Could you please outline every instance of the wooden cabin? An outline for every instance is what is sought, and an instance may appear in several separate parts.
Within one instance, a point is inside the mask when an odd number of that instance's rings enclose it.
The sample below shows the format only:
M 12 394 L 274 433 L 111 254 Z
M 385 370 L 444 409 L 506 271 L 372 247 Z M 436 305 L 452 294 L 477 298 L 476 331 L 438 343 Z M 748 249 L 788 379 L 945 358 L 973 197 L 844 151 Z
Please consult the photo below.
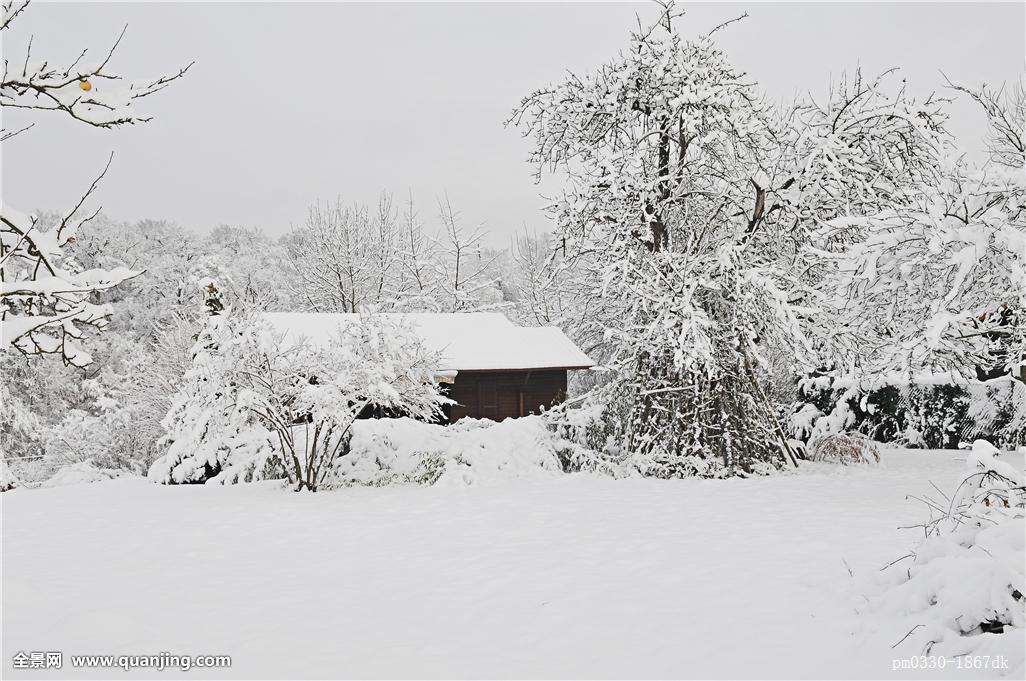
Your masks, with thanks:
M 440 356 L 437 374 L 449 395 L 456 403 L 445 408 L 446 418 L 452 423 L 464 417 L 485 418 L 498 421 L 537 413 L 566 399 L 568 371 L 588 369 L 595 363 L 557 327 L 518 327 L 501 313 L 386 313 L 391 317 L 399 317 L 415 331 L 428 349 Z M 301 332 L 315 340 L 330 338 L 340 326 L 356 316 L 345 314 L 274 313 L 266 315 L 276 328 L 290 332 Z
M 448 396 L 456 401 L 457 405 L 447 405 L 444 409 L 451 423 L 465 416 L 500 421 L 509 417 L 518 417 L 537 413 L 563 401 L 567 391 L 568 368 L 545 368 L 539 369 L 500 371 L 489 370 L 460 371 L 448 392 Z

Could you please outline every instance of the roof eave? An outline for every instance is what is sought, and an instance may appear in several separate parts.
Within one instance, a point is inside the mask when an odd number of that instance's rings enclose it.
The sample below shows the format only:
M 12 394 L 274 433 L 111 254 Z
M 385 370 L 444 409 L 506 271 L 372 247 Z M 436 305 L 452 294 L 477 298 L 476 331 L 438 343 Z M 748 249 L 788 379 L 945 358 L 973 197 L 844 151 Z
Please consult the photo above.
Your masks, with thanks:
M 466 369 L 457 369 L 453 368 L 439 369 L 445 371 L 456 371 L 460 373 L 482 373 L 489 372 L 540 371 L 565 370 L 582 370 L 594 368 L 595 364 L 587 365 L 566 365 L 554 366 L 520 367 L 488 368 Z

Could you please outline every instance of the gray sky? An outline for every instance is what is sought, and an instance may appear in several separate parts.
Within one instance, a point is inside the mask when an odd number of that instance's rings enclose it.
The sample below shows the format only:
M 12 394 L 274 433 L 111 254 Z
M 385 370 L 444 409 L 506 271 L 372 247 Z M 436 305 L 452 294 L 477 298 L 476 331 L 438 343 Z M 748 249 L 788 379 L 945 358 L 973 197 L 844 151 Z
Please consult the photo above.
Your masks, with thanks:
M 303 221 L 308 203 L 340 194 L 349 199 L 372 200 L 384 188 L 403 195 L 412 188 L 422 217 L 434 224 L 438 198 L 445 191 L 468 224 L 484 223 L 498 245 L 524 224 L 537 231 L 548 228 L 526 159 L 528 143 L 502 124 L 510 109 L 530 90 L 560 77 L 565 69 L 585 70 L 617 53 L 636 14 L 653 15 L 648 4 L 340 4 L 90 3 L 36 3 L 19 20 L 3 45 L 5 56 L 21 54 L 29 33 L 35 33 L 34 53 L 64 60 L 86 47 L 103 52 L 125 22 L 130 28 L 114 62 L 114 69 L 130 77 L 147 77 L 196 60 L 187 78 L 144 103 L 157 118 L 145 126 L 113 132 L 93 130 L 54 115 L 38 115 L 36 128 L 3 145 L 3 198 L 23 210 L 67 208 L 79 195 L 113 149 L 117 155 L 99 196 L 106 212 L 117 219 L 164 218 L 201 230 L 223 223 L 257 226 L 278 234 Z M 788 99 L 797 91 L 825 92 L 831 77 L 859 66 L 868 74 L 899 65 L 917 92 L 942 87 L 940 72 L 967 83 L 1010 81 L 1024 71 L 1024 4 L 717 3 L 688 5 L 690 26 L 696 34 L 746 10 L 751 17 L 721 34 L 720 41 L 738 66 L 748 71 L 774 99 Z M 981 120 L 967 105 L 957 105 L 952 128 L 977 144 Z M 5 113 L 11 127 L 23 118 Z

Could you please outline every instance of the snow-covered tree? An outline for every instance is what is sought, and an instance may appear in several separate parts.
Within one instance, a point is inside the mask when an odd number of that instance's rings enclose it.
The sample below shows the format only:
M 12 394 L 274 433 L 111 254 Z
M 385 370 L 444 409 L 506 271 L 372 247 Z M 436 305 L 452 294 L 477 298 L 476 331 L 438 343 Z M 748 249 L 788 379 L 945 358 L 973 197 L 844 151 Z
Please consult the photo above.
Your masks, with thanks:
M 250 358 L 245 353 L 257 337 L 248 330 L 255 322 L 245 316 L 212 314 L 200 333 L 193 348 L 191 366 L 185 373 L 162 425 L 166 431 L 166 453 L 157 459 L 149 469 L 148 476 L 158 482 L 177 484 L 214 481 L 223 483 L 259 479 L 268 471 L 268 460 L 273 459 L 270 432 L 260 428 L 251 415 L 237 404 L 241 387 L 235 382 L 235 375 Z
M 668 4 L 654 25 L 633 31 L 628 49 L 587 76 L 571 74 L 564 81 L 526 96 L 511 118 L 534 142 L 531 158 L 539 173 L 558 172 L 566 179 L 567 190 L 550 206 L 561 243 L 573 261 L 592 264 L 589 296 L 605 302 L 599 323 L 610 348 L 611 379 L 595 397 L 606 405 L 611 447 L 630 452 L 645 471 L 656 475 L 715 474 L 719 471 L 748 471 L 783 458 L 787 449 L 759 381 L 767 347 L 793 347 L 802 343 L 799 323 L 787 293 L 795 284 L 764 246 L 769 243 L 766 195 L 771 180 L 765 171 L 775 141 L 770 112 L 756 91 L 707 34 L 686 42 L 673 27 L 681 13 Z
M 655 474 L 704 473 L 752 469 L 756 463 L 785 461 L 791 453 L 778 426 L 776 395 L 802 371 L 810 372 L 840 359 L 866 367 L 873 349 L 900 354 L 902 343 L 886 341 L 895 315 L 869 314 L 874 293 L 844 280 L 863 248 L 882 215 L 908 216 L 921 205 L 923 189 L 944 177 L 936 158 L 948 142 L 941 100 L 912 98 L 893 70 L 868 80 L 859 73 L 843 79 L 822 98 L 807 98 L 783 109 L 765 105 L 755 84 L 733 66 L 712 38 L 726 23 L 689 42 L 677 32 L 682 12 L 667 2 L 655 23 L 632 32 L 629 46 L 617 58 L 584 75 L 574 74 L 525 98 L 510 118 L 533 142 L 531 157 L 539 175 L 559 173 L 567 189 L 549 206 L 568 260 L 591 268 L 590 300 L 602 300 L 593 318 L 605 334 L 611 380 L 594 395 L 605 406 L 612 449 L 629 452 L 643 468 Z M 852 300 L 865 303 L 856 313 Z
M 531 234 L 525 232 L 512 237 L 502 282 L 516 306 L 517 319 L 532 325 L 559 324 L 568 306 L 565 299 L 569 293 L 560 286 L 558 260 L 559 250 L 554 246 L 552 234 Z
M 497 257 L 482 247 L 483 229 L 468 232 L 461 224 L 459 215 L 447 200 L 440 202 L 440 227 L 437 233 L 428 232 L 419 219 L 411 197 L 400 212 L 390 195 L 383 193 L 374 209 L 357 203 L 345 204 L 339 198 L 330 203 L 318 203 L 310 207 L 305 225 L 295 230 L 283 240 L 290 293 L 301 308 L 314 311 L 355 313 L 367 306 L 379 311 L 471 311 L 493 306 L 501 300 L 492 269 Z
M 754 309 L 733 298 L 751 287 L 740 285 L 744 279 L 779 301 L 776 285 L 767 276 L 748 269 L 741 256 L 744 214 L 750 215 L 758 160 L 768 138 L 767 112 L 754 91 L 707 35 L 688 43 L 671 26 L 680 13 L 667 6 L 655 25 L 633 31 L 628 49 L 587 76 L 571 74 L 563 82 L 534 92 L 523 100 L 511 118 L 534 142 L 531 158 L 539 172 L 560 171 L 567 181 L 565 193 L 550 206 L 560 238 L 574 254 L 595 253 L 599 266 L 591 293 L 617 301 L 610 317 L 601 321 L 607 339 L 615 348 L 609 362 L 617 374 L 604 388 L 614 445 L 646 458 L 649 472 L 665 475 L 707 473 L 710 467 L 751 470 L 754 461 L 778 461 L 771 416 L 753 381 L 758 330 L 756 316 L 770 308 Z M 791 314 L 779 302 L 771 314 Z
M 345 447 L 351 425 L 365 410 L 372 409 L 430 420 L 438 417 L 444 401 L 433 380 L 433 359 L 410 330 L 387 318 L 367 315 L 340 329 L 332 343 L 317 345 L 276 332 L 261 316 L 228 313 L 211 316 L 195 347 L 195 358 L 164 424 L 168 432 L 169 451 L 150 468 L 149 476 L 160 482 L 173 484 L 211 481 L 227 483 L 284 475 L 297 490 L 316 490 L 329 480 L 333 463 Z
M 936 134 L 932 123 L 941 117 L 922 115 L 910 139 L 924 141 L 914 158 L 921 177 L 898 196 L 822 218 L 806 252 L 815 266 L 820 304 L 831 323 L 820 333 L 834 369 L 835 408 L 815 425 L 818 430 L 836 430 L 855 425 L 851 406 L 875 390 L 946 384 L 979 400 L 1007 401 L 1009 405 L 971 404 L 972 422 L 958 424 L 956 436 L 986 434 L 1006 443 L 1017 440 L 1026 425 L 1021 415 L 1024 383 L 997 385 L 1026 380 L 1024 361 L 1026 330 L 1021 311 L 1026 307 L 1026 184 L 1021 131 L 1026 124 L 1021 86 L 1001 96 L 985 86 L 979 90 L 954 86 L 980 103 L 989 123 L 989 158 L 982 164 L 970 164 L 950 136 Z
M 839 219 L 846 226 L 860 225 L 864 230 L 858 240 L 824 259 L 837 266 L 825 280 L 836 293 L 836 337 L 845 339 L 847 347 L 859 346 L 858 365 L 849 365 L 850 370 L 880 377 L 894 371 L 952 371 L 975 379 L 978 369 L 989 370 L 997 361 L 994 344 L 1021 334 L 1020 325 L 1012 318 L 1023 303 L 1023 284 L 1026 280 L 1026 215 L 1023 211 L 1022 180 L 1005 175 L 995 178 L 986 169 L 975 173 L 956 165 L 933 186 L 924 186 L 916 202 L 899 208 L 888 207 L 871 216 Z M 1001 358 L 1002 373 L 1018 372 L 1022 357 L 1006 349 Z
M 435 238 L 436 248 L 441 255 L 436 261 L 435 271 L 440 309 L 453 312 L 467 312 L 488 308 L 499 302 L 496 296 L 498 290 L 492 270 L 498 256 L 487 251 L 481 244 L 486 232 L 481 226 L 469 231 L 463 226 L 459 213 L 454 210 L 447 196 L 439 205 L 439 213 L 442 223 L 442 234 Z
M 286 251 L 294 276 L 295 295 L 303 299 L 309 308 L 318 311 L 355 313 L 367 304 L 389 310 L 407 292 L 400 262 L 400 227 L 397 213 L 389 196 L 382 195 L 375 211 L 359 204 L 347 205 L 339 199 L 327 204 L 318 203 L 309 208 L 306 224 L 291 235 Z
M 0 313 L 2 320 L 2 351 L 26 354 L 59 354 L 66 363 L 80 367 L 87 366 L 93 358 L 82 346 L 83 326 L 103 327 L 112 311 L 109 306 L 92 302 L 93 294 L 110 289 L 140 273 L 129 268 L 83 269 L 63 249 L 75 242 L 79 229 L 99 213 L 83 210 L 110 166 L 109 160 L 101 173 L 52 229 L 42 230 L 36 216 L 25 214 L 4 202 L 0 210 Z M 150 117 L 136 111 L 135 101 L 158 92 L 183 75 L 188 68 L 147 80 L 129 81 L 111 70 L 110 63 L 124 31 L 100 59 L 89 60 L 85 49 L 68 64 L 35 56 L 31 39 L 24 55 L 5 54 L 0 94 L 0 108 L 59 113 L 85 125 L 105 129 L 146 122 Z M 10 0 L 3 3 L 0 19 L 0 35 L 6 35 L 29 2 Z M 34 126 L 34 122 L 17 130 L 0 130 L 0 138 L 5 144 Z

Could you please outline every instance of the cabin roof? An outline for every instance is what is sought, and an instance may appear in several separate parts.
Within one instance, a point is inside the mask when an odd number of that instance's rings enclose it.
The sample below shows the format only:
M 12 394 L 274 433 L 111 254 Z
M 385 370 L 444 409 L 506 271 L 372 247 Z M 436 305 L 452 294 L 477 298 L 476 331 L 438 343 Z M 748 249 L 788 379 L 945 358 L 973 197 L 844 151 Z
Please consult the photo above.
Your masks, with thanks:
M 398 318 L 410 325 L 421 338 L 428 349 L 441 355 L 439 370 L 482 371 L 544 369 L 582 369 L 594 366 L 594 362 L 557 327 L 521 327 L 514 324 L 501 313 L 382 313 L 384 317 Z M 336 334 L 339 328 L 360 315 L 336 313 L 269 313 L 264 315 L 276 329 L 294 338 L 306 337 L 312 343 L 326 342 Z

